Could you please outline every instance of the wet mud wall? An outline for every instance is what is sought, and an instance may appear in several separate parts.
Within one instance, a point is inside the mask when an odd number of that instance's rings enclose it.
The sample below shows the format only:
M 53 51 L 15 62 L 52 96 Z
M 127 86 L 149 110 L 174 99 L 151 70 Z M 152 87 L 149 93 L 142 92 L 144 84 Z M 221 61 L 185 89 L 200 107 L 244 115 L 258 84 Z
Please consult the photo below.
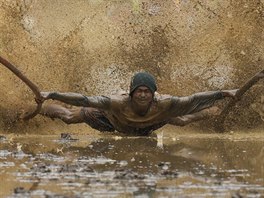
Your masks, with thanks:
M 217 1 L 183 0 L 66 0 L 0 0 L 0 54 L 16 65 L 30 79 L 38 85 L 41 90 L 68 92 L 77 92 L 89 95 L 109 95 L 128 88 L 130 78 L 134 72 L 142 70 L 150 72 L 157 78 L 159 93 L 183 96 L 188 95 L 201 91 L 237 88 L 258 71 L 264 67 L 264 0 L 238 0 L 234 1 L 226 0 Z M 65 124 L 38 116 L 32 120 L 26 123 L 17 120 L 20 115 L 34 105 L 34 97 L 31 91 L 16 77 L 8 70 L 1 65 L 0 70 L 0 132 L 46 132 L 54 129 L 63 130 L 70 129 Z M 262 80 L 243 97 L 228 117 L 226 125 L 230 130 L 234 128 L 242 129 L 263 127 L 264 84 Z M 204 128 L 204 122 L 194 127 Z M 86 126 L 78 125 L 76 130 Z M 226 104 L 221 101 L 220 106 Z M 205 126 L 210 127 L 210 122 Z

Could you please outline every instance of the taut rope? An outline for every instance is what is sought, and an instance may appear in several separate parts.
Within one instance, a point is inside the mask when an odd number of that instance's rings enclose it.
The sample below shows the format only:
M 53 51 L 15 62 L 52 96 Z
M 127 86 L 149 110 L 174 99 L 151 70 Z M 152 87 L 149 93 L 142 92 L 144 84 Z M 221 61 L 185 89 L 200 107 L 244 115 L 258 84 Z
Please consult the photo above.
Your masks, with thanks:
M 0 55 L 0 63 L 2 64 L 10 70 L 18 77 L 32 90 L 35 95 L 37 100 L 35 101 L 41 101 L 41 96 L 39 88 L 31 81 L 16 68 L 16 66 L 15 66 L 8 61 L 2 57 Z M 23 120 L 28 120 L 32 118 L 37 115 L 40 111 L 42 106 L 42 102 L 37 102 L 37 106 L 34 112 L 28 113 L 23 117 Z

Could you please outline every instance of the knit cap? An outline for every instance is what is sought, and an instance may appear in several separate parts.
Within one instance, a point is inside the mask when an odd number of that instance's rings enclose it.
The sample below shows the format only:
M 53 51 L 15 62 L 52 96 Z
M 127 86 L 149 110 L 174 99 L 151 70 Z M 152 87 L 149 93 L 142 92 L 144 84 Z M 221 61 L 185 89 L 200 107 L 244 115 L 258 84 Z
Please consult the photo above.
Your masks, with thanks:
M 155 79 L 152 75 L 146 72 L 138 72 L 132 77 L 130 87 L 130 96 L 135 90 L 135 89 L 139 87 L 140 86 L 144 86 L 148 87 L 153 94 L 157 89 Z

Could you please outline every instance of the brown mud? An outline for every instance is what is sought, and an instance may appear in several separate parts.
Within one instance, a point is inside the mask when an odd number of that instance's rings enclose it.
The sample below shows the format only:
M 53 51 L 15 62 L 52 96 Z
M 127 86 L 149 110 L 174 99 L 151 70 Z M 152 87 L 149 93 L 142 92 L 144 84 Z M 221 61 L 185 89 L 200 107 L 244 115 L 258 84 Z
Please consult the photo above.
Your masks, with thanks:
M 157 0 L 153 1 L 147 0 L 108 1 L 102 0 L 78 0 L 74 1 L 16 0 L 10 1 L 0 0 L 0 54 L 16 65 L 30 79 L 38 85 L 41 90 L 68 92 L 77 92 L 87 95 L 107 95 L 115 93 L 121 90 L 128 90 L 129 80 L 133 73 L 140 70 L 150 71 L 157 79 L 159 93 L 182 96 L 201 91 L 236 88 L 257 72 L 263 69 L 264 63 L 263 15 L 264 11 L 263 0 L 252 1 L 248 0 L 231 1 L 227 0 L 215 1 Z M 38 116 L 32 121 L 25 123 L 18 121 L 20 115 L 34 105 L 34 96 L 28 88 L 16 77 L 9 71 L 1 65 L 0 70 L 0 131 L 4 133 L 33 133 L 38 132 L 44 134 L 52 128 L 68 130 L 68 126 Z M 250 90 L 237 105 L 226 120 L 227 130 L 263 128 L 263 102 L 264 84 L 262 80 Z M 81 131 L 87 129 L 80 125 L 72 127 Z M 220 102 L 218 106 L 223 106 L 226 102 Z M 211 120 L 205 125 L 210 127 Z M 205 126 L 201 123 L 198 127 Z
M 241 132 L 239 136 L 233 133 L 223 135 L 199 134 L 190 132 L 175 136 L 172 131 L 166 135 L 159 133 L 157 137 L 123 137 L 112 134 L 101 135 L 96 137 L 75 135 L 70 134 L 61 136 L 13 135 L 1 136 L 0 153 L 0 176 L 1 180 L 0 191 L 0 197 L 93 197 L 97 196 L 104 197 L 236 197 L 264 197 L 264 174 L 263 170 L 264 160 L 264 139 L 259 132 L 252 133 L 251 139 L 247 134 Z
M 238 88 L 253 75 L 264 67 L 264 0 L 215 1 L 207 0 L 128 0 L 124 1 L 112 0 L 11 0 L 0 0 L 0 55 L 12 62 L 30 79 L 43 91 L 77 92 L 87 95 L 109 95 L 124 90 L 128 90 L 130 77 L 138 70 L 150 71 L 157 79 L 159 93 L 183 96 L 201 91 Z M 20 115 L 35 107 L 34 94 L 4 66 L 0 65 L 0 175 L 0 197 L 7 197 L 239 197 L 264 197 L 264 191 L 264 155 L 264 85 L 263 80 L 250 89 L 227 117 L 225 125 L 228 133 L 220 134 L 215 133 L 213 119 L 192 124 L 183 128 L 165 126 L 150 137 L 122 137 L 117 134 L 102 134 L 84 124 L 70 125 L 39 116 L 27 122 L 20 121 Z M 228 101 L 222 101 L 216 104 L 222 108 Z M 61 139 L 60 133 L 69 133 L 73 139 L 66 135 Z

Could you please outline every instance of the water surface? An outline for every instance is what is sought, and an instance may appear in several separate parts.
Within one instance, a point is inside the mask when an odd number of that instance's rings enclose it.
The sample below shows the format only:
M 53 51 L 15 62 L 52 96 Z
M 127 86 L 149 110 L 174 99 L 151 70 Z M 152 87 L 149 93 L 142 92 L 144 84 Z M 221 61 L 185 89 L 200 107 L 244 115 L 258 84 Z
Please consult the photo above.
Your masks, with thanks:
M 71 135 L 74 140 L 61 139 L 58 135 L 50 136 L 46 135 L 2 136 L 0 143 L 0 197 L 7 197 L 177 197 L 264 197 L 264 137 L 260 133 L 256 137 L 246 136 L 205 134 L 187 135 L 164 135 L 160 134 L 156 137 L 122 137 L 114 135 L 104 135 L 96 137 Z

